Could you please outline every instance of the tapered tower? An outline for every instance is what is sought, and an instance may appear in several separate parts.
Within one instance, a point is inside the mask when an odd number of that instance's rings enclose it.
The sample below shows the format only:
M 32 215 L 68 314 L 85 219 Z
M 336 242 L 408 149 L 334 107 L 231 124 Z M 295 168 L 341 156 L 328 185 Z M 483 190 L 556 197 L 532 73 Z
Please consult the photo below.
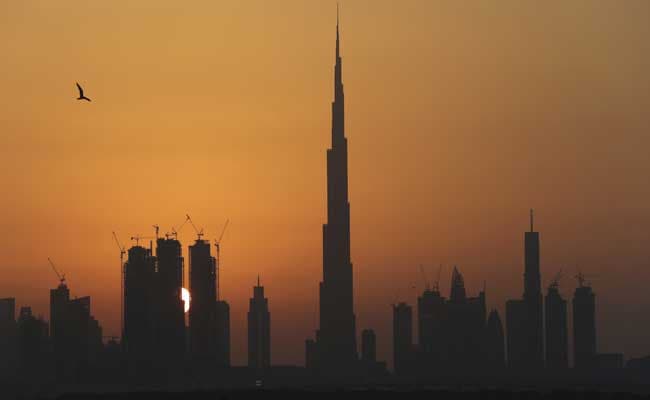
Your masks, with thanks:
M 332 104 L 332 117 L 331 148 L 327 150 L 327 222 L 323 227 L 323 279 L 320 285 L 320 327 L 318 345 L 319 359 L 323 368 L 338 371 L 353 364 L 357 359 L 353 294 L 353 273 L 350 255 L 350 207 L 348 199 L 348 161 L 347 140 L 345 136 L 344 101 L 344 91 L 342 79 L 342 60 L 340 54 L 339 25 L 337 15 L 337 23 L 334 86 L 334 100 Z

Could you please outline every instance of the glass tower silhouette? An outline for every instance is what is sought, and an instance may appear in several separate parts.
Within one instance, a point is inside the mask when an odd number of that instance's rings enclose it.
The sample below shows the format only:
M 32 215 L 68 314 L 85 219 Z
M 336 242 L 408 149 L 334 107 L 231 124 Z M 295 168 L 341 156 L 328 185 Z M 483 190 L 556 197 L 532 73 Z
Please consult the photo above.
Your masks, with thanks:
M 354 306 L 353 305 L 353 275 L 350 257 L 350 207 L 348 199 L 348 173 L 347 140 L 345 136 L 344 109 L 344 92 L 342 80 L 342 60 L 340 54 L 338 16 L 337 18 L 336 57 L 334 87 L 334 100 L 332 104 L 332 141 L 331 148 L 327 150 L 327 222 L 323 227 L 323 279 L 320 285 L 320 330 L 318 334 L 318 347 L 320 366 L 326 369 L 339 371 L 347 366 L 351 366 L 357 359 Z

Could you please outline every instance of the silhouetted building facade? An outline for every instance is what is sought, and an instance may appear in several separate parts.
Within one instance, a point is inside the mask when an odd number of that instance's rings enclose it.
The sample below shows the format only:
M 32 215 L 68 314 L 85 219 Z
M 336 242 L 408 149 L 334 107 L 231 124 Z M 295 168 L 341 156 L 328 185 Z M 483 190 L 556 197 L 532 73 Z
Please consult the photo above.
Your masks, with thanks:
M 323 370 L 339 374 L 354 368 L 357 358 L 356 334 L 353 295 L 353 272 L 350 254 L 350 207 L 348 199 L 348 157 L 347 140 L 345 136 L 344 93 L 342 78 L 342 61 L 340 54 L 338 20 L 337 23 L 336 58 L 334 81 L 334 101 L 332 105 L 332 117 L 331 148 L 327 150 L 327 222 L 323 227 L 323 279 L 320 285 L 320 327 L 317 342 L 319 367 Z
M 485 340 L 485 366 L 491 370 L 497 369 L 501 369 L 505 367 L 505 340 L 503 326 L 497 310 L 492 310 L 489 315 L 487 320 Z
M 0 300 L 0 376 L 7 376 L 15 373 L 15 367 L 17 363 L 17 348 L 16 350 L 17 330 L 15 312 L 16 307 L 14 298 L 4 298 Z
M 508 347 L 507 351 L 509 364 L 512 367 L 522 369 L 540 368 L 544 366 L 543 321 L 543 307 L 541 287 L 540 258 L 540 248 L 539 233 L 534 231 L 533 220 L 533 212 L 531 209 L 531 230 L 525 233 L 525 257 L 524 294 L 522 300 L 511 300 L 506 303 L 507 337 Z
M 374 330 L 370 329 L 365 329 L 362 331 L 361 360 L 367 363 L 373 363 L 377 361 L 376 356 L 376 336 Z
M 484 350 L 486 313 L 484 292 L 479 293 L 479 297 L 468 297 L 462 275 L 455 266 L 452 273 L 449 299 L 442 297 L 437 286 L 432 290 L 427 288 L 418 299 L 418 333 L 419 343 L 417 355 L 418 369 L 422 372 L 432 373 L 436 372 L 455 373 L 480 368 L 485 360 Z
M 220 367 L 230 367 L 231 363 L 230 330 L 230 308 L 228 303 L 223 300 L 218 300 L 216 303 L 216 311 L 215 315 L 216 325 L 216 365 Z
M 595 295 L 590 286 L 585 285 L 584 281 L 580 279 L 579 287 L 575 289 L 573 300 L 574 360 L 575 368 L 582 369 L 590 368 L 594 367 L 596 352 L 596 334 L 595 311 Z
M 178 240 L 169 238 L 158 238 L 157 243 L 157 249 L 156 253 L 157 265 L 156 321 L 157 349 L 156 354 L 159 362 L 169 368 L 177 366 L 184 357 L 186 344 L 185 331 L 185 320 L 184 303 L 182 299 L 182 293 L 184 273 L 184 261 L 181 244 Z
M 429 369 L 437 369 L 444 365 L 446 357 L 446 340 L 447 336 L 446 327 L 447 312 L 446 299 L 442 297 L 437 287 L 432 289 L 426 288 L 422 295 L 418 299 L 418 331 L 419 359 L 426 364 Z
M 50 345 L 49 340 L 48 324 L 43 319 L 34 317 L 30 307 L 21 307 L 17 323 L 17 341 L 18 357 L 19 361 L 18 365 L 20 373 L 24 376 L 28 376 L 33 379 L 46 375 L 49 368 Z
M 483 360 L 483 347 L 486 317 L 485 294 L 481 291 L 478 297 L 467 297 L 463 277 L 455 267 L 452 274 L 450 298 L 447 304 L 447 319 L 445 323 L 447 330 L 446 347 L 447 345 L 446 365 L 453 371 L 457 371 L 481 368 Z
M 122 345 L 128 361 L 130 373 L 140 373 L 154 367 L 156 328 L 155 324 L 156 310 L 156 285 L 155 260 L 150 249 L 139 246 L 134 246 L 128 250 L 128 259 L 124 266 L 123 335 Z
M 62 279 L 57 288 L 50 290 L 50 336 L 53 352 L 54 370 L 58 380 L 65 379 L 72 380 L 77 379 L 86 374 L 89 368 L 96 366 L 103 349 L 102 336 L 102 330 L 98 322 L 91 314 L 91 301 L 89 297 L 70 299 L 70 291 Z
M 199 239 L 193 245 L 189 246 L 190 280 L 190 289 L 192 297 L 192 305 L 189 311 L 190 350 L 193 360 L 211 364 L 217 361 L 217 342 L 216 269 L 215 258 L 211 256 L 210 242 Z
M 393 356 L 395 373 L 399 374 L 403 374 L 411 372 L 413 365 L 413 360 L 414 356 L 413 352 L 412 311 L 412 307 L 402 302 L 393 306 Z
M 568 337 L 567 314 L 567 302 L 561 296 L 559 292 L 557 281 L 549 286 L 545 302 L 546 362 L 546 368 L 555 370 L 568 368 Z
M 248 324 L 248 366 L 251 368 L 264 369 L 270 367 L 270 315 L 268 303 L 268 299 L 264 297 L 264 288 L 260 285 L 258 276 L 258 282 L 253 291 L 253 297 L 249 301 Z

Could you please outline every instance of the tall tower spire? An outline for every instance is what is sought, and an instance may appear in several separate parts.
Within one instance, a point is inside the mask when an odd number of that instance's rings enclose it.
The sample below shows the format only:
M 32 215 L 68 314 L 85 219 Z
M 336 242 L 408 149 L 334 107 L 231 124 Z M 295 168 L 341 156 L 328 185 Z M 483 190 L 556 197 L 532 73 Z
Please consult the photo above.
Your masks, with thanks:
M 530 232 L 534 232 L 534 210 L 532 209 L 530 209 Z
M 337 15 L 336 34 L 336 56 L 337 62 L 340 57 L 340 49 L 339 30 L 339 4 L 337 1 Z
M 328 370 L 337 371 L 350 366 L 357 360 L 356 335 L 353 294 L 353 277 L 350 253 L 350 207 L 348 199 L 348 159 L 347 140 L 345 136 L 344 97 L 344 89 L 342 79 L 342 60 L 340 52 L 339 15 L 337 6 L 336 52 L 334 78 L 334 99 L 332 103 L 332 145 L 327 151 L 327 223 L 323 225 L 323 279 L 320 285 L 320 329 L 318 335 L 317 349 L 322 367 Z

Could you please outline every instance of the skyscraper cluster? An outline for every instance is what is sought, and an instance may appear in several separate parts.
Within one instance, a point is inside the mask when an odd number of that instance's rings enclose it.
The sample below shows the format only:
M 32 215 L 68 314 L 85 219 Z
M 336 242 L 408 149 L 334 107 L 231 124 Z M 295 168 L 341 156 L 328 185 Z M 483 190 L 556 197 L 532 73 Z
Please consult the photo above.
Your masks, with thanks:
M 22 306 L 17 317 L 15 298 L 0 299 L 0 376 L 23 374 L 33 377 L 53 375 L 59 379 L 73 381 L 96 372 L 117 371 L 129 377 L 158 377 L 162 379 L 184 373 L 200 374 L 222 371 L 231 366 L 230 306 L 221 296 L 219 286 L 219 240 L 213 245 L 197 230 L 197 239 L 187 249 L 190 304 L 184 302 L 185 260 L 177 232 L 160 237 L 156 228 L 155 251 L 153 241 L 146 247 L 140 245 L 140 237 L 132 238 L 137 242 L 127 251 L 116 241 L 127 258 L 121 265 L 122 329 L 121 338 L 102 336 L 102 328 L 92 315 L 90 297 L 73 298 L 63 276 L 58 287 L 50 290 L 50 322 L 33 315 L 31 308 Z M 513 373 L 566 370 L 572 357 L 576 371 L 620 368 L 624 362 L 621 354 L 598 354 L 597 349 L 595 294 L 583 276 L 579 275 L 572 302 L 573 334 L 573 356 L 569 357 L 568 307 L 559 290 L 559 276 L 551 281 L 545 297 L 542 292 L 540 234 L 535 230 L 532 210 L 529 231 L 524 234 L 523 297 L 506 302 L 505 327 L 497 310 L 487 311 L 485 288 L 473 297 L 468 293 L 463 276 L 455 266 L 452 272 L 449 297 L 443 296 L 438 282 L 432 287 L 427 286 L 417 300 L 417 311 L 403 301 L 392 306 L 392 345 L 395 373 L 402 376 L 435 375 L 470 375 L 490 373 Z M 350 205 L 348 195 L 348 154 L 339 30 L 337 21 L 332 114 L 331 147 L 327 151 L 327 220 L 322 229 L 322 280 L 319 286 L 319 325 L 314 337 L 305 341 L 305 365 L 311 376 L 386 376 L 385 364 L 377 359 L 378 338 L 373 328 L 362 329 L 359 350 L 354 308 L 353 273 L 350 250 Z M 272 367 L 271 315 L 269 302 L 259 278 L 249 301 L 247 369 L 257 374 Z M 631 365 L 650 365 L 650 361 L 639 360 Z
M 403 302 L 393 306 L 393 334 L 394 366 L 397 373 L 426 373 L 463 374 L 502 370 L 507 366 L 512 373 L 538 373 L 542 371 L 558 373 L 569 368 L 569 341 L 567 303 L 562 297 L 559 290 L 559 275 L 552 280 L 545 299 L 541 289 L 540 254 L 540 234 L 534 230 L 533 213 L 531 209 L 530 230 L 524 234 L 524 289 L 522 298 L 507 301 L 505 331 L 497 310 L 492 310 L 486 319 L 485 291 L 474 298 L 467 297 L 463 279 L 457 269 L 453 270 L 449 300 L 442 297 L 437 286 L 433 289 L 427 288 L 418 299 L 417 321 L 418 325 L 418 345 L 412 344 L 412 331 L 413 319 L 411 306 Z M 578 284 L 573 297 L 573 359 L 576 370 L 590 371 L 623 367 L 623 356 L 619 354 L 598 354 L 596 344 L 595 295 L 582 274 L 578 274 Z
M 228 303 L 219 299 L 217 289 L 217 261 L 211 252 L 212 245 L 200 237 L 189 248 L 189 290 L 191 294 L 191 303 L 189 307 L 189 323 L 186 329 L 185 306 L 182 296 L 184 280 L 184 261 L 180 242 L 173 237 L 157 238 L 155 257 L 152 247 L 148 248 L 137 245 L 128 250 L 128 258 L 124 265 L 123 334 L 122 345 L 130 367 L 134 372 L 149 371 L 162 367 L 168 370 L 180 366 L 188 358 L 194 367 L 228 367 L 230 363 L 230 320 Z

